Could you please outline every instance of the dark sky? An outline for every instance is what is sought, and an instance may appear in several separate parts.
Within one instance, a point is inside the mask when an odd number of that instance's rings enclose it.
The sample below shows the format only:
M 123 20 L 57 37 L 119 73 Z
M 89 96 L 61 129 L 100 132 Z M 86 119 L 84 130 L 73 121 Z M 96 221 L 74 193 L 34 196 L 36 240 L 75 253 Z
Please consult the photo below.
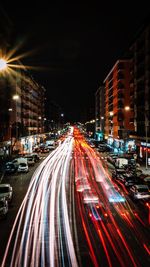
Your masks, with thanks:
M 1 5 L 10 19 L 13 23 L 14 30 L 15 42 L 23 40 L 23 47 L 16 53 L 18 54 L 22 51 L 30 51 L 35 50 L 33 54 L 29 55 L 26 59 L 22 59 L 22 62 L 31 66 L 37 66 L 44 67 L 45 70 L 31 72 L 37 81 L 46 88 L 48 101 L 55 101 L 61 106 L 67 120 L 80 120 L 80 116 L 87 107 L 94 106 L 94 95 L 99 85 L 102 85 L 104 79 L 117 59 L 123 55 L 137 30 L 150 11 L 150 9 L 147 5 L 147 1 L 134 1 L 135 5 L 131 5 L 132 1 L 106 1 L 91 1 L 91 3 L 81 4 L 74 3 L 66 4 L 55 1 L 49 1 L 49 4 L 44 1 L 22 1 L 15 5 L 15 1 L 1 1 Z

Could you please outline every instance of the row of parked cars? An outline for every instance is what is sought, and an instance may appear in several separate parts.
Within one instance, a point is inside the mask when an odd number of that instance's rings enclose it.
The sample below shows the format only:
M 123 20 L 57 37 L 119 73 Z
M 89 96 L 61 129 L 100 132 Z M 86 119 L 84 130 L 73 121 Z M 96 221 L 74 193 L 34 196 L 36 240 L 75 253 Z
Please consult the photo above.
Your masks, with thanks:
M 12 174 L 16 172 L 20 173 L 22 172 L 26 172 L 26 174 L 29 170 L 29 167 L 32 166 L 34 166 L 35 163 L 40 160 L 40 158 L 38 154 L 36 153 L 31 153 L 33 154 L 28 154 L 21 157 L 16 158 L 11 161 L 7 162 L 5 166 L 5 172 L 8 174 Z
M 146 200 L 150 199 L 150 176 L 147 174 L 143 174 L 142 170 L 138 169 L 139 168 L 132 165 L 130 166 L 129 164 L 121 168 L 115 168 L 112 172 L 112 179 L 116 182 L 118 182 L 124 185 L 128 191 L 130 196 L 135 200 L 141 200 L 139 199 Z
M 49 144 L 43 144 L 40 146 L 35 148 L 33 152 L 33 153 L 28 154 L 24 155 L 18 155 L 20 156 L 10 161 L 5 164 L 5 173 L 10 174 L 16 173 L 16 172 L 20 173 L 22 172 L 26 173 L 29 171 L 29 167 L 31 166 L 35 166 L 33 165 L 40 160 L 40 157 L 38 153 L 49 153 L 54 147 L 52 142 L 47 143 Z M 0 219 L 8 217 L 7 216 L 8 212 L 10 203 L 11 203 L 13 195 L 13 189 L 11 185 L 7 183 L 0 184 Z
M 9 207 L 10 202 L 11 203 L 13 195 L 13 190 L 10 184 L 0 184 L 0 218 L 6 218 L 7 216 L 8 211 Z

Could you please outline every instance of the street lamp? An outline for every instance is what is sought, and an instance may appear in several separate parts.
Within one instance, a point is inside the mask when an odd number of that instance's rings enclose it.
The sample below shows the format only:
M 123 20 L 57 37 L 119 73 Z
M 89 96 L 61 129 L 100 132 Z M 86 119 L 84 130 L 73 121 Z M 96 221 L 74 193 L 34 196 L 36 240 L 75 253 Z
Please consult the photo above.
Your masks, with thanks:
M 130 107 L 129 106 L 125 106 L 125 111 L 129 111 L 130 109 Z
M 41 129 L 40 131 L 41 127 L 41 121 L 42 117 L 40 115 L 38 118 L 38 134 L 42 133 L 41 132 Z
M 10 138 L 11 142 L 10 147 L 10 156 L 12 153 L 12 149 L 13 143 L 12 140 L 13 142 L 12 137 L 12 132 L 13 128 L 12 130 L 13 124 L 10 124 Z M 17 99 L 18 101 L 20 97 L 19 96 L 19 95 L 16 94 L 12 96 L 12 99 L 17 102 Z M 16 126 L 16 131 L 15 136 L 16 134 L 16 141 L 17 139 L 18 135 L 18 131 L 17 127 L 18 129 L 17 123 Z M 10 107 L 8 110 L 9 112 L 13 112 L 15 110 Z M 15 123 L 16 123 L 16 119 L 15 118 Z
M 114 114 L 113 111 L 110 111 L 109 114 L 111 116 L 115 115 Z
M 109 113 L 110 118 L 109 118 L 111 129 L 111 137 L 113 134 L 113 117 L 114 113 L 115 112 L 111 111 Z M 109 131 L 110 131 L 110 130 L 109 129 Z
M 2 71 L 6 69 L 7 69 L 7 61 L 5 59 L 1 58 L 0 61 L 0 71 Z
M 19 95 L 15 94 L 17 95 L 13 95 L 12 99 L 14 100 L 18 100 L 19 99 Z

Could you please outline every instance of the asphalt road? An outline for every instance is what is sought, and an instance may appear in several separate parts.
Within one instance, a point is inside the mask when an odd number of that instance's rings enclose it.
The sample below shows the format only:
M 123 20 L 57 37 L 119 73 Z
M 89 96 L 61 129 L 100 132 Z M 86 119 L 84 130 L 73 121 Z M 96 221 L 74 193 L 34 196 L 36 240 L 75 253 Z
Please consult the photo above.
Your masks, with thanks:
M 52 263 L 57 262 L 56 266 L 62 266 L 63 260 L 66 266 L 72 266 L 71 264 L 77 255 L 77 262 L 74 266 L 91 267 L 91 266 L 114 267 L 126 266 L 130 267 L 145 267 L 149 266 L 148 245 L 149 235 L 150 237 L 148 221 L 145 207 L 133 202 L 121 186 L 119 186 L 124 195 L 126 200 L 125 204 L 119 203 L 110 204 L 104 190 L 103 186 L 110 184 L 109 178 L 112 168 L 105 160 L 99 161 L 100 154 L 97 158 L 95 153 L 84 141 L 81 137 L 77 137 L 77 141 L 74 147 L 75 148 L 71 158 L 71 167 L 68 166 L 67 152 L 69 147 L 69 142 L 66 141 L 66 145 L 54 157 L 54 159 L 48 160 L 40 171 L 40 177 L 34 185 L 37 192 L 33 197 L 31 204 L 32 207 L 30 217 L 34 216 L 37 210 L 47 217 L 47 212 L 50 219 L 50 223 L 48 227 L 42 225 L 44 234 L 41 240 L 35 225 L 35 238 L 37 246 L 42 244 L 44 251 L 50 256 Z M 14 193 L 13 201 L 8 214 L 8 218 L 4 221 L 0 221 L 0 240 L 1 238 L 0 260 L 2 259 L 8 238 L 17 213 L 23 199 L 26 193 L 33 173 L 41 161 L 31 168 L 28 174 L 15 175 L 4 177 L 4 181 L 8 182 L 12 185 Z M 96 220 L 91 211 L 91 201 L 89 204 L 84 202 L 84 195 L 83 191 L 77 189 L 76 178 L 82 178 L 87 176 L 87 182 L 100 200 L 104 203 L 108 214 L 108 221 Z M 44 203 L 48 201 L 46 206 L 48 209 L 46 214 L 43 212 L 43 206 L 40 200 L 44 199 Z M 51 236 L 50 240 L 57 244 L 57 249 L 55 250 L 53 245 L 46 237 Z M 45 257 L 45 254 L 41 255 L 35 246 L 35 254 Z M 57 230 L 56 240 L 53 239 L 54 229 Z M 47 188 L 48 198 L 43 193 L 44 188 Z M 53 253 L 49 255 L 49 244 Z M 31 239 L 34 238 L 31 230 Z M 68 170 L 63 175 L 64 169 Z M 38 212 L 35 217 L 38 220 Z M 38 266 L 47 266 L 49 265 L 36 265 Z M 28 245 L 33 244 L 30 241 Z M 68 259 L 72 259 L 71 263 Z M 52 180 L 50 184 L 49 180 Z
M 29 172 L 27 173 L 17 173 L 9 175 L 4 175 L 2 180 L 1 183 L 8 183 L 12 186 L 13 190 L 13 198 L 12 202 L 9 207 L 8 215 L 6 219 L 0 220 L 0 241 L 1 239 L 0 246 L 0 263 L 1 263 L 5 250 L 10 233 L 16 216 L 23 199 L 26 193 L 32 176 L 34 172 L 38 166 L 48 154 L 44 154 L 40 154 L 40 161 L 36 162 L 34 166 L 29 167 Z

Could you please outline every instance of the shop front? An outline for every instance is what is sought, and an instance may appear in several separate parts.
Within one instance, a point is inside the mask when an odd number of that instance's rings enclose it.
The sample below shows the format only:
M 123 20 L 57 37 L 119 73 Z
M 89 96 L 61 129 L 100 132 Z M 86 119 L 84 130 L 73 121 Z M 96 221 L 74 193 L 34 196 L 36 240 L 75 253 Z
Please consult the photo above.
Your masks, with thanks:
M 139 142 L 137 146 L 137 152 L 138 158 L 139 158 L 141 162 L 145 162 L 147 156 L 147 163 L 150 167 L 150 143 L 143 142 Z
M 131 153 L 136 151 L 136 147 L 135 140 L 133 139 L 125 139 L 127 140 L 119 139 L 113 139 L 113 137 L 109 137 L 107 141 L 108 145 L 113 149 L 115 153 L 120 153 L 118 154 L 125 153 Z

